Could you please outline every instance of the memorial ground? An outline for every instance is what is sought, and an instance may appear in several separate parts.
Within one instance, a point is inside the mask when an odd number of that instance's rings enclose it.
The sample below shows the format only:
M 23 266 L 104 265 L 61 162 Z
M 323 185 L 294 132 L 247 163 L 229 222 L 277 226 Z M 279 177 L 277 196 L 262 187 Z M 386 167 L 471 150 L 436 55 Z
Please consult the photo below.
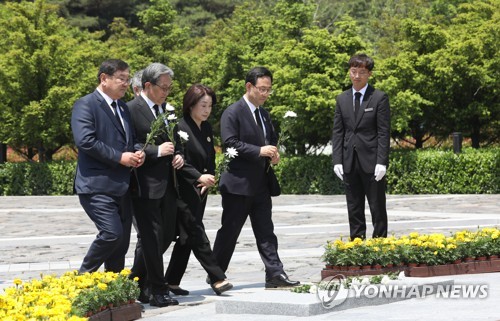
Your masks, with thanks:
M 56 196 L 10 197 L 0 197 L 0 289 L 11 285 L 14 278 L 29 279 L 52 273 L 59 274 L 67 270 L 77 269 L 96 232 L 95 228 L 82 209 L 76 196 Z M 279 240 L 279 253 L 290 278 L 312 283 L 320 281 L 320 272 L 324 265 L 321 259 L 324 242 L 348 235 L 347 215 L 344 196 L 296 195 L 284 195 L 273 199 L 275 230 Z M 165 320 L 196 320 L 202 318 L 206 320 L 291 320 L 292 316 L 251 314 L 217 314 L 215 306 L 217 301 L 245 298 L 249 295 L 256 295 L 266 303 L 275 291 L 264 290 L 264 276 L 263 265 L 256 250 L 252 232 L 248 221 L 240 236 L 236 251 L 227 273 L 235 288 L 224 296 L 218 298 L 204 281 L 206 274 L 193 256 L 181 286 L 191 291 L 188 297 L 177 297 L 180 303 L 179 307 L 152 308 L 146 305 L 143 319 L 148 321 Z M 500 195 L 388 195 L 389 231 L 397 236 L 415 231 L 422 233 L 448 233 L 464 229 L 475 230 L 479 227 L 500 226 Z M 427 279 L 452 280 L 456 284 L 488 284 L 488 297 L 484 299 L 446 299 L 429 296 L 423 299 L 414 299 L 376 306 L 367 306 L 330 312 L 306 318 L 316 320 L 351 320 L 355 319 L 374 320 L 413 320 L 417 318 L 428 320 L 500 320 L 500 313 L 496 312 L 500 293 L 500 272 L 485 274 L 461 275 Z M 205 218 L 205 224 L 209 238 L 213 241 L 220 221 L 220 196 L 209 196 Z M 127 258 L 127 266 L 131 265 L 135 244 L 135 232 Z M 164 256 L 167 263 L 170 251 Z

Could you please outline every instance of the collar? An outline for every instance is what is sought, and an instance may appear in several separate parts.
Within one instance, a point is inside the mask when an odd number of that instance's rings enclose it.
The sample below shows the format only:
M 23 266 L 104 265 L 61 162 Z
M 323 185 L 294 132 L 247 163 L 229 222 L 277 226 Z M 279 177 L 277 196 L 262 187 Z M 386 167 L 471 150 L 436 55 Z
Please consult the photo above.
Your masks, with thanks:
M 155 103 L 148 98 L 144 93 L 145 92 L 141 91 L 140 96 L 145 100 L 148 105 L 148 106 L 151 110 L 155 104 Z M 161 107 L 161 105 L 158 106 Z
M 368 87 L 368 82 L 361 90 L 357 91 L 353 88 L 352 89 L 352 96 L 353 94 L 353 97 L 356 92 L 360 92 L 362 94 L 362 98 L 364 96 L 366 91 Z
M 243 98 L 249 107 L 251 112 L 254 113 L 254 111 L 258 108 L 255 105 L 250 102 L 246 96 L 245 94 L 243 97 Z
M 101 90 L 98 88 L 95 89 L 101 94 L 101 95 L 105 100 L 110 107 L 111 105 L 111 104 L 114 100 L 106 94 Z M 117 99 L 117 103 L 118 105 L 118 101 Z

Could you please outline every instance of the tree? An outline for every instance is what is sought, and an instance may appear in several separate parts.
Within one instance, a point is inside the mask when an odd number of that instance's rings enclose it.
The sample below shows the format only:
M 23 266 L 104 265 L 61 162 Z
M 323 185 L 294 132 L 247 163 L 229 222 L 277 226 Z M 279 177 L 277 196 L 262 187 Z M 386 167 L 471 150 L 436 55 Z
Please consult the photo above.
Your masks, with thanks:
M 116 17 L 124 18 L 130 26 L 137 26 L 138 21 L 136 13 L 148 6 L 149 0 L 48 0 L 48 3 L 58 4 L 59 8 L 58 12 L 60 16 L 66 18 L 68 23 L 73 26 L 89 31 L 108 31 L 108 27 Z
M 335 96 L 344 88 L 347 75 L 347 61 L 349 56 L 363 47 L 352 19 L 346 18 L 336 23 L 333 32 L 317 27 L 313 20 L 315 7 L 302 1 L 280 0 L 270 8 L 260 3 L 248 3 L 236 8 L 231 18 L 224 21 L 217 21 L 213 27 L 192 51 L 194 65 L 201 66 L 194 73 L 195 77 L 215 88 L 219 98 L 219 102 L 213 119 L 218 120 L 224 108 L 241 97 L 243 93 L 245 72 L 257 65 L 267 66 L 274 74 L 273 94 L 266 104 L 274 117 L 275 126 L 280 127 L 286 110 L 294 110 L 298 115 L 292 126 L 291 138 L 285 143 L 287 153 L 306 154 L 324 146 L 330 141 L 333 122 L 333 112 L 335 105 Z
M 188 28 L 192 37 L 200 37 L 206 35 L 206 29 L 218 19 L 223 19 L 230 18 L 236 5 L 241 5 L 245 0 L 170 0 L 170 2 L 178 14 L 175 21 L 176 24 L 183 28 Z
M 405 19 L 401 24 L 401 28 L 405 34 L 405 38 L 398 44 L 399 53 L 380 62 L 374 73 L 374 79 L 378 87 L 389 95 L 391 104 L 391 125 L 393 137 L 405 140 L 409 135 L 414 139 L 410 142 L 414 144 L 416 148 L 422 148 L 425 141 L 431 137 L 442 119 L 441 106 L 439 110 L 433 110 L 436 100 L 436 92 L 429 64 L 429 56 L 446 43 L 446 34 L 437 26 L 426 24 L 409 19 Z
M 33 2 L 8 3 L 0 5 L 0 15 L 1 19 L 0 32 L 5 36 L 0 39 L 0 123 L 0 141 L 7 144 L 30 160 L 37 151 L 40 161 L 50 160 L 54 152 L 63 146 L 72 142 L 70 123 L 71 106 L 78 97 L 92 90 L 96 83 L 96 67 L 103 59 L 104 48 L 91 35 L 69 27 L 57 14 L 58 7 L 47 3 L 43 0 Z
M 500 0 L 486 0 L 460 4 L 457 8 L 457 15 L 451 21 L 449 28 L 449 37 L 445 47 L 435 52 L 430 63 L 434 73 L 435 84 L 441 88 L 444 94 L 438 101 L 447 106 L 448 117 L 445 118 L 445 132 L 438 132 L 440 136 L 448 135 L 453 131 L 461 131 L 471 138 L 473 148 L 480 148 L 480 141 L 488 139 L 487 135 L 481 135 L 481 130 L 486 129 L 487 133 L 499 138 L 498 120 L 500 115 L 500 107 L 498 79 L 500 75 L 500 58 L 498 54 L 500 50 Z
M 395 137 L 403 138 L 407 135 L 411 135 L 417 148 L 423 147 L 423 143 L 427 138 L 447 139 L 452 132 L 460 131 L 472 139 L 472 145 L 477 148 L 481 142 L 480 128 L 485 126 L 488 133 L 498 133 L 498 122 L 495 122 L 499 114 L 497 77 L 499 70 L 499 33 L 498 24 L 500 4 L 499 0 L 477 1 L 472 4 L 458 2 L 452 10 L 446 10 L 446 16 L 442 19 L 437 19 L 443 10 L 439 0 L 427 11 L 426 20 L 403 19 L 400 25 L 401 32 L 395 45 L 398 53 L 382 61 L 381 73 L 376 78 L 380 87 L 389 93 L 393 115 L 393 128 Z M 435 24 L 436 20 L 440 21 L 441 25 Z M 453 6 L 448 3 L 445 8 Z

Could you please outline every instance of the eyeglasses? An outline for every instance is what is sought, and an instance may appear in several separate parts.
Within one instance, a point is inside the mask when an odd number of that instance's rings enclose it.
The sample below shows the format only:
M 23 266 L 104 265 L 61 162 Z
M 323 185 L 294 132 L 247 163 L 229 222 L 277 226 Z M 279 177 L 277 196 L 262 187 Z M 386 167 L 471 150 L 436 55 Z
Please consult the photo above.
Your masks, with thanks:
M 262 87 L 258 87 L 254 85 L 253 85 L 259 92 L 261 94 L 269 94 L 269 95 L 273 93 L 273 89 L 271 88 Z
M 110 76 L 113 78 L 117 80 L 122 84 L 126 84 L 129 85 L 131 84 L 131 80 L 133 79 L 129 78 L 126 78 L 122 77 Z
M 168 93 L 171 92 L 173 86 L 172 84 L 167 87 L 161 86 L 153 83 L 153 85 L 154 85 L 158 87 L 164 92 Z
M 360 77 L 364 77 L 368 75 L 369 73 L 369 71 L 367 71 L 364 69 L 359 70 L 354 68 L 350 68 L 350 71 L 351 75 L 355 76 L 356 74 L 360 76 Z

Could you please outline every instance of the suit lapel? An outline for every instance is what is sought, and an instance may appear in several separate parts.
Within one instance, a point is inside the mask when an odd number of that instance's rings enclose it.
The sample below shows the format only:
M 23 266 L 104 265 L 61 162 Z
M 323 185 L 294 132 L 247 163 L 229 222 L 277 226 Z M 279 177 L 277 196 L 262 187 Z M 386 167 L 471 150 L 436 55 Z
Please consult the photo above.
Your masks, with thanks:
M 363 118 L 364 112 L 372 97 L 373 91 L 374 93 L 374 88 L 369 85 L 367 88 L 363 97 L 363 101 L 361 102 L 361 106 L 359 111 L 358 113 L 358 117 L 357 117 L 355 126 L 356 128 L 359 124 L 362 118 Z
M 151 109 L 148 105 L 147 103 L 141 95 L 137 98 L 140 99 L 138 104 L 140 108 L 139 109 L 140 112 L 146 120 L 150 126 L 156 119 Z M 160 137 L 162 141 L 169 141 L 166 134 L 164 133 L 163 133 L 158 136 Z M 163 105 L 163 110 L 165 110 L 165 108 Z
M 120 133 L 126 138 L 126 134 L 125 134 L 123 126 L 119 123 L 110 107 L 107 103 L 105 99 L 96 91 L 97 100 L 100 101 L 100 106 L 104 111 L 110 119 L 113 124 Z M 120 105 L 120 101 L 118 101 L 119 103 L 118 104 Z
M 185 117 L 183 120 L 186 126 L 181 126 L 187 129 L 188 134 L 193 136 L 197 138 L 192 140 L 192 144 L 195 145 L 195 149 L 201 154 L 205 154 L 200 158 L 205 159 L 209 158 L 208 157 L 206 146 L 206 137 L 203 137 L 203 131 L 199 129 L 195 122 L 189 117 Z M 182 121 L 182 119 L 179 123 L 180 126 Z M 203 125 L 202 123 L 202 127 L 203 129 Z
M 350 89 L 346 92 L 344 104 L 343 105 L 345 106 L 344 110 L 349 117 L 350 120 L 353 128 L 356 126 L 356 121 L 354 111 L 353 100 L 352 89 Z
M 265 128 L 266 132 L 266 138 L 265 136 L 266 144 L 269 144 L 271 141 L 271 136 L 272 126 L 271 121 L 270 121 L 268 112 L 261 107 L 260 110 L 261 115 L 263 120 L 263 124 Z
M 148 122 L 152 123 L 155 119 L 153 113 L 149 107 L 147 103 L 142 96 L 140 96 L 136 99 L 139 99 L 139 106 L 140 106 L 139 110 L 140 112 Z
M 244 99 L 241 99 L 241 105 L 244 110 L 245 117 L 250 126 L 260 140 L 262 145 L 265 145 L 265 140 L 264 133 L 257 123 L 254 115 L 251 111 L 250 108 Z
M 131 138 L 132 131 L 131 124 L 131 120 L 129 112 L 128 112 L 126 104 L 120 100 L 118 100 L 118 108 L 120 108 L 121 115 L 122 115 L 127 143 L 128 144 Z

